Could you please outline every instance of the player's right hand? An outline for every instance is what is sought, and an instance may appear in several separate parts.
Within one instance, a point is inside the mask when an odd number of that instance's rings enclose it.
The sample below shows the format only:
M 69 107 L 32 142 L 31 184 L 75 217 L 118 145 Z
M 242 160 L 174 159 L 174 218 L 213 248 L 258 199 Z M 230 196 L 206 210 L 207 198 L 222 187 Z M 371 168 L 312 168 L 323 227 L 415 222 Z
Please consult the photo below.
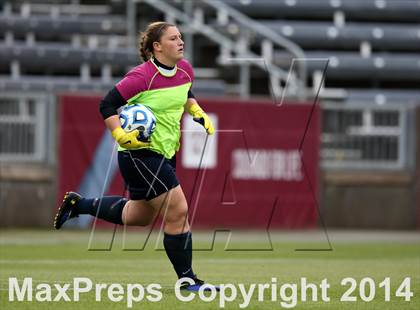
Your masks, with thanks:
M 134 130 L 130 132 L 126 132 L 120 127 L 118 127 L 112 131 L 112 135 L 113 137 L 117 142 L 120 146 L 126 149 L 135 149 L 148 146 L 151 144 L 148 142 L 143 142 L 138 140 L 137 138 L 139 134 L 139 130 Z

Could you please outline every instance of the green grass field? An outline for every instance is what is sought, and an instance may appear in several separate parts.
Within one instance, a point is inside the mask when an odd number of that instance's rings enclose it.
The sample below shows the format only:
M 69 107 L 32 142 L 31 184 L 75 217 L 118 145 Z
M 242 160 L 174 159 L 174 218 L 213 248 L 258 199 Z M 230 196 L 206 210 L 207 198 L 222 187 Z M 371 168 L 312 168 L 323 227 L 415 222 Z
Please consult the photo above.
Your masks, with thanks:
M 295 309 L 420 309 L 420 241 L 418 233 L 384 232 L 329 232 L 332 246 L 332 251 L 296 251 L 296 249 L 327 249 L 328 244 L 322 232 L 277 232 L 271 234 L 272 250 L 268 250 L 269 243 L 265 233 L 248 233 L 233 235 L 230 248 L 243 250 L 225 251 L 226 234 L 217 237 L 213 250 L 203 250 L 211 248 L 211 233 L 193 233 L 194 246 L 202 251 L 194 251 L 194 268 L 200 277 L 214 284 L 235 284 L 238 290 L 238 296 L 233 302 L 226 302 L 225 309 L 238 309 L 243 302 L 237 284 L 242 283 L 247 288 L 252 284 L 272 283 L 272 277 L 277 279 L 277 301 L 271 301 L 271 290 L 265 290 L 263 301 L 258 301 L 258 295 L 255 291 L 247 309 L 282 309 L 280 287 L 286 283 L 298 283 L 297 303 Z M 127 283 L 147 285 L 154 282 L 161 285 L 162 299 L 158 302 L 152 302 L 146 299 L 132 304 L 134 309 L 219 309 L 219 295 L 211 302 L 202 301 L 197 295 L 192 302 L 182 302 L 176 298 L 173 287 L 175 280 L 174 273 L 156 235 L 152 235 L 143 252 L 132 250 L 141 247 L 145 239 L 145 234 L 140 232 L 127 233 L 124 247 L 132 251 L 122 250 L 122 232 L 118 232 L 111 251 L 87 251 L 90 231 L 0 230 L 0 268 L 1 282 L 0 309 L 127 309 L 126 299 L 116 302 L 109 300 L 105 288 L 100 302 L 95 300 L 95 291 L 80 295 L 80 301 L 41 302 L 37 301 L 9 301 L 9 277 L 17 277 L 20 285 L 25 277 L 33 277 L 34 297 L 36 284 L 45 283 L 73 284 L 74 277 L 87 277 L 95 283 L 121 283 L 125 289 Z M 324 278 L 331 285 L 327 292 L 330 302 L 322 301 L 318 290 L 318 301 L 301 301 L 300 280 L 303 276 L 310 282 L 319 285 Z M 360 279 L 372 277 L 376 288 L 373 300 L 368 302 L 360 299 L 359 290 Z M 344 302 L 339 300 L 350 285 L 340 285 L 341 280 L 347 277 L 355 278 L 358 285 L 351 295 L 358 298 L 353 302 Z M 108 248 L 113 231 L 103 231 L 95 234 L 91 248 Z M 410 277 L 413 296 L 409 302 L 394 293 L 405 277 Z M 390 302 L 385 301 L 384 289 L 378 286 L 386 277 L 390 278 Z M 58 290 L 52 289 L 52 299 Z M 73 292 L 69 290 L 69 296 L 73 299 Z M 370 295 L 368 288 L 364 295 Z M 228 296 L 232 291 L 226 290 Z M 156 243 L 159 249 L 155 250 Z

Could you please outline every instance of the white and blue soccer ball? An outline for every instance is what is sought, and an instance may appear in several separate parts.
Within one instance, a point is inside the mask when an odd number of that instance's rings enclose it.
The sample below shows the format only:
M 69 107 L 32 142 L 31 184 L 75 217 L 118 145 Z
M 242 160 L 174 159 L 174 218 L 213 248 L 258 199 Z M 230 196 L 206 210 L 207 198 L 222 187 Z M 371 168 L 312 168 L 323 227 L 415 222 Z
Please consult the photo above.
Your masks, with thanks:
M 140 131 L 138 139 L 141 141 L 148 141 L 155 128 L 156 123 L 156 119 L 152 111 L 144 105 L 138 103 L 136 104 L 131 104 L 124 107 L 121 111 L 119 115 L 121 126 L 125 132 L 130 132 L 137 129 Z

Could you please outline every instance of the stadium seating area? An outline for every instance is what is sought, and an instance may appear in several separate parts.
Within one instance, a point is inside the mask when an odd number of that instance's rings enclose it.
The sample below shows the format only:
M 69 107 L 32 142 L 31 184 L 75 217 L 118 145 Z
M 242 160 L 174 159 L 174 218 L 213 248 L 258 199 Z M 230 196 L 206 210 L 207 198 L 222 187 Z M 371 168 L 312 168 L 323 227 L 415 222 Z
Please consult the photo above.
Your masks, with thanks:
M 420 82 L 420 2 L 415 0 L 388 1 L 384 0 L 367 1 L 357 0 L 257 0 L 223 0 L 226 4 L 250 17 L 264 26 L 301 47 L 308 59 L 329 59 L 329 64 L 325 81 L 326 89 L 342 90 L 334 93 L 340 97 L 353 98 L 375 102 L 378 97 L 392 100 L 396 97 L 415 102 L 420 94 L 417 86 Z M 0 89 L 31 89 L 106 90 L 129 68 L 138 63 L 137 51 L 128 26 L 129 11 L 126 7 L 127 1 L 115 0 L 90 1 L 78 0 L 45 0 L 27 1 L 19 0 L 2 3 L 0 22 Z M 198 93 L 214 95 L 232 93 L 239 88 L 228 86 L 238 82 L 237 71 L 224 68 L 218 58 L 222 48 L 203 34 L 195 31 L 193 51 L 198 80 L 195 86 Z M 236 37 L 240 32 L 233 19 L 223 20 L 222 13 L 204 9 L 203 18 L 216 32 Z M 170 16 L 143 1 L 138 1 L 136 15 L 139 28 L 151 20 Z M 259 85 L 266 85 L 267 77 L 260 69 L 251 71 L 251 94 L 268 94 L 268 88 Z M 287 71 L 294 56 L 285 49 L 273 49 L 273 64 Z M 307 86 L 311 86 L 325 64 L 321 61 L 307 61 Z M 257 31 L 250 40 L 250 50 L 258 50 L 263 39 Z M 185 8 L 185 2 L 172 0 L 165 3 L 179 9 Z M 195 1 L 193 5 L 205 7 L 207 1 Z
M 329 62 L 325 82 L 326 88 L 340 88 L 345 90 L 346 96 L 372 102 L 381 102 L 384 97 L 392 101 L 402 95 L 405 100 L 413 102 L 418 101 L 420 80 L 420 2 L 413 0 L 390 1 L 334 0 L 281 0 L 277 1 L 267 0 L 226 0 L 224 2 L 292 41 L 303 48 L 308 59 L 321 59 L 328 58 Z M 283 67 L 290 66 L 292 56 L 283 50 L 274 52 L 274 62 Z M 315 72 L 323 70 L 324 64 L 319 61 L 307 61 L 309 76 Z
M 45 91 L 95 91 L 102 92 L 112 87 L 118 79 L 129 69 L 139 63 L 139 58 L 136 47 L 130 42 L 127 29 L 125 1 L 96 1 L 95 4 L 61 0 L 63 1 L 16 1 L 4 3 L 0 17 L 0 89 L 6 90 Z M 224 81 L 207 79 L 208 71 L 204 70 L 202 75 L 198 70 L 198 79 L 195 85 L 197 92 L 203 94 L 213 94 L 224 93 Z

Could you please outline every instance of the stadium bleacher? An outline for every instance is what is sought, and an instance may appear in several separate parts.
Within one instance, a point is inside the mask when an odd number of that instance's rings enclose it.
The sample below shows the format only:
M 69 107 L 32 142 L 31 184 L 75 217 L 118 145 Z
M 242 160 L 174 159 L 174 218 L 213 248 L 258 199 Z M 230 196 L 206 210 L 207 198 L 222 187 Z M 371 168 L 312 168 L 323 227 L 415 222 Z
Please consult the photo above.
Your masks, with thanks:
M 384 96 L 394 100 L 399 96 L 410 97 L 410 102 L 416 101 L 412 95 L 418 96 L 418 86 L 420 82 L 420 60 L 419 56 L 420 46 L 420 2 L 415 0 L 390 1 L 380 0 L 376 1 L 322 0 L 318 1 L 302 0 L 281 0 L 277 1 L 265 0 L 225 0 L 224 2 L 302 47 L 308 59 L 329 59 L 329 64 L 325 80 L 325 88 L 341 88 L 351 100 L 358 98 L 372 98 L 372 94 Z M 274 62 L 284 68 L 290 66 L 293 56 L 285 50 L 276 50 L 274 54 Z M 312 74 L 316 71 L 322 71 L 324 65 L 322 61 L 309 61 L 307 63 L 308 74 Z M 255 41 L 260 41 L 257 35 Z
M 28 32 L 32 32 L 41 37 L 47 37 L 59 34 L 63 36 L 67 34 L 95 34 L 122 35 L 126 33 L 126 26 L 124 18 L 121 16 L 113 16 L 107 15 L 105 18 L 101 16 L 66 16 L 52 17 L 49 15 L 23 16 L 16 14 L 11 14 L 3 17 L 0 20 L 0 26 L 2 27 L 2 31 L 7 32 L 9 31 L 18 36 L 25 36 Z
M 90 90 L 103 92 L 110 88 L 131 68 L 140 62 L 136 46 L 130 45 L 127 30 L 126 11 L 119 12 L 123 1 L 98 1 L 94 4 L 68 1 L 21 1 L 7 2 L 3 5 L 0 17 L 0 72 L 0 89 L 11 90 L 86 91 Z M 195 84 L 195 91 L 199 94 L 223 94 L 225 90 L 225 84 L 223 80 L 215 78 L 215 74 L 211 70 L 198 68 L 196 72 L 197 80 Z
M 225 0 L 224 3 L 241 12 L 303 48 L 307 59 L 330 59 L 324 87 L 341 88 L 349 94 L 355 91 L 359 94 L 365 89 L 366 93 L 378 92 L 387 96 L 394 90 L 399 94 L 407 92 L 408 96 L 417 90 L 414 85 L 420 83 L 420 26 L 420 1 L 410 0 L 395 1 L 329 0 L 312 1 L 308 0 Z M 131 67 L 138 63 L 136 48 L 128 36 L 127 15 L 124 1 L 113 0 L 93 1 L 78 1 L 62 0 L 58 1 L 39 0 L 4 2 L 0 19 L 0 65 L 1 85 L 15 85 L 16 79 L 24 80 L 29 86 L 38 74 L 46 78 L 63 74 L 62 79 L 70 78 L 74 80 L 79 75 L 81 84 L 87 77 L 97 81 L 103 90 L 109 87 L 109 83 L 121 76 Z M 216 94 L 225 94 L 232 77 L 217 63 L 217 48 L 205 49 L 216 44 L 199 37 L 193 53 L 199 53 L 198 59 L 217 72 L 210 79 L 205 74 L 209 71 L 197 69 L 197 76 L 210 84 L 209 90 L 199 89 L 199 93 Z M 276 49 L 273 54 L 273 63 L 288 71 L 292 57 L 288 51 Z M 146 23 L 145 16 L 166 16 L 154 8 L 142 4 L 141 9 L 148 12 L 137 12 L 140 24 Z M 322 69 L 322 62 L 307 61 L 307 70 L 310 75 Z M 257 33 L 250 43 L 252 49 L 260 49 L 261 39 Z M 215 19 L 214 13 L 204 10 L 204 19 Z M 184 3 L 180 1 L 166 1 L 175 7 L 182 8 Z M 230 20 L 222 32 L 228 33 L 234 21 Z M 215 23 L 213 28 L 219 30 L 222 25 Z M 308 87 L 313 83 L 310 77 L 307 82 Z M 256 73 L 256 83 L 262 82 Z M 366 86 L 361 88 L 360 79 Z M 391 81 L 399 81 L 393 86 Z M 268 88 L 263 88 L 267 95 Z M 198 7 L 201 1 L 196 1 Z
M 350 49 L 359 50 L 361 43 L 368 42 L 373 49 L 395 51 L 410 51 L 419 49 L 419 27 L 415 25 L 408 25 L 404 23 L 398 23 L 388 24 L 383 22 L 377 23 L 348 22 L 339 26 L 334 25 L 333 21 L 328 22 L 322 21 L 283 21 L 261 20 L 260 22 L 274 30 L 291 39 L 307 50 L 325 48 L 334 50 L 339 49 Z
M 374 0 L 370 1 L 362 0 L 280 0 L 276 1 L 270 0 L 224 0 L 224 2 L 254 18 L 266 18 L 283 19 L 287 18 L 300 19 L 331 19 L 337 11 L 342 11 L 349 19 L 357 19 L 367 21 L 401 21 L 417 23 L 420 21 L 419 10 L 419 3 L 415 0 L 400 0 L 396 1 L 384 0 Z

